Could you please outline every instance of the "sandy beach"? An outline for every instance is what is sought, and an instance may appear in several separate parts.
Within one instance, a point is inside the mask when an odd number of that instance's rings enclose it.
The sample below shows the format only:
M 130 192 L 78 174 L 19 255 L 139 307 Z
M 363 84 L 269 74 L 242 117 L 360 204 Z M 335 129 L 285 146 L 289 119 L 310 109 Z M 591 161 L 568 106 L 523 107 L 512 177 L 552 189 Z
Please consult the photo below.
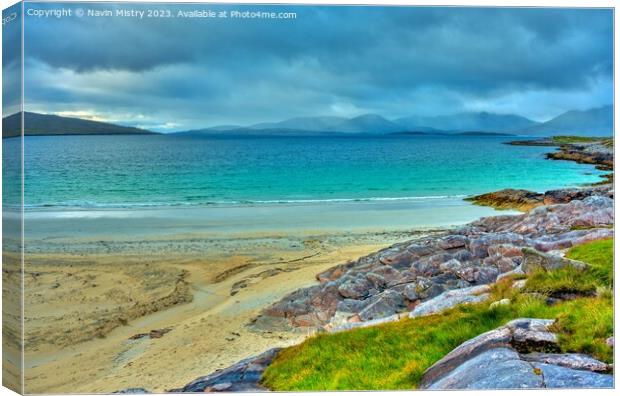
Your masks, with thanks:
M 211 255 L 189 255 L 160 257 L 129 254 L 106 255 L 96 254 L 70 255 L 62 254 L 30 255 L 26 273 L 26 376 L 29 392 L 109 392 L 137 385 L 157 392 L 180 386 L 193 379 L 275 346 L 284 346 L 299 342 L 308 334 L 256 332 L 247 327 L 262 309 L 294 290 L 313 284 L 317 273 L 338 263 L 349 261 L 393 243 L 427 233 L 389 232 L 345 236 L 327 235 L 317 238 L 285 238 L 285 244 L 275 238 L 269 244 L 262 238 L 249 238 L 244 247 L 238 246 L 238 255 L 227 256 L 224 249 Z M 159 329 L 170 330 L 159 338 L 133 336 Z

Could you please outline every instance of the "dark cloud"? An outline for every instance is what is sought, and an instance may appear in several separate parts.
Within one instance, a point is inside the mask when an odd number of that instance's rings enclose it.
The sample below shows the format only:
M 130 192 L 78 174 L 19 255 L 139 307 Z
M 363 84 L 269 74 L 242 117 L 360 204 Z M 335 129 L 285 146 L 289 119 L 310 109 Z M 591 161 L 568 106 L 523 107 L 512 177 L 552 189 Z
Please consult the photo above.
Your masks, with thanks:
M 124 18 L 26 18 L 27 66 L 26 97 L 34 109 L 53 111 L 90 111 L 131 123 L 176 124 L 181 128 L 226 123 L 242 124 L 305 115 L 354 115 L 373 111 L 391 117 L 420 113 L 441 114 L 467 110 L 507 111 L 542 119 L 573 107 L 586 107 L 610 103 L 613 93 L 613 11 L 602 9 L 367 7 L 157 5 L 161 9 L 255 10 L 297 12 L 295 20 L 158 19 L 140 20 Z M 87 4 L 80 7 L 106 9 L 128 6 Z M 53 4 L 31 4 L 27 7 L 58 8 Z M 152 8 L 156 6 L 131 4 L 132 8 Z M 528 103 L 528 98 L 538 98 L 538 103 Z M 137 118 L 123 120 L 121 114 Z

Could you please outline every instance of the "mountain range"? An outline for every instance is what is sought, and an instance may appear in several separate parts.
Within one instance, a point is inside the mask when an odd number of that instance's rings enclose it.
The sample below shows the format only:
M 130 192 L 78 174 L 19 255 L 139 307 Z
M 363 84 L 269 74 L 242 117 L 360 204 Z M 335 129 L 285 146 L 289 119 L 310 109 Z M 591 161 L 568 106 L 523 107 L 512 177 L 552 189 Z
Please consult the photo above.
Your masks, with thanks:
M 545 122 L 537 122 L 518 115 L 481 112 L 472 112 L 430 117 L 420 116 L 411 116 L 391 120 L 375 114 L 368 114 L 350 118 L 330 116 L 324 117 L 299 117 L 277 122 L 261 123 L 249 126 L 224 125 L 202 129 L 177 132 L 174 134 L 187 136 L 204 135 L 310 135 L 349 134 L 399 134 L 403 135 L 428 134 L 506 134 L 544 136 L 552 135 L 611 136 L 613 132 L 613 105 L 585 110 L 575 110 L 566 112 Z M 157 133 L 142 129 L 88 120 L 25 112 L 25 135 L 148 134 Z M 19 136 L 20 113 L 2 119 L 3 137 Z
M 302 132 L 307 134 L 342 133 L 389 134 L 434 133 L 468 133 L 473 132 L 504 133 L 524 135 L 538 135 L 567 134 L 585 136 L 609 136 L 613 134 L 613 105 L 582 111 L 569 111 L 542 123 L 518 115 L 481 112 L 473 112 L 431 117 L 413 116 L 390 120 L 375 114 L 362 115 L 353 118 L 335 117 L 299 117 L 271 123 L 263 123 L 247 126 L 238 126 L 230 125 L 180 132 L 185 135 L 216 134 L 226 133 L 231 134 L 298 134 Z

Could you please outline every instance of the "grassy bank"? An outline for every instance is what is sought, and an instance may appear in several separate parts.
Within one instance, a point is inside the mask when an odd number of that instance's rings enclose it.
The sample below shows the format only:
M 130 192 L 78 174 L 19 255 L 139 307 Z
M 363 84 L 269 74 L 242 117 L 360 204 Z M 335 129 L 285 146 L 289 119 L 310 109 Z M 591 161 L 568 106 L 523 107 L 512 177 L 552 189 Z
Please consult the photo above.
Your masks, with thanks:
M 380 390 L 416 388 L 423 373 L 431 365 L 460 344 L 484 332 L 500 326 L 513 319 L 521 317 L 558 318 L 555 328 L 559 336 L 560 348 L 565 351 L 589 353 L 609 363 L 613 357 L 612 349 L 605 344 L 605 339 L 613 334 L 613 240 L 604 240 L 581 245 L 570 250 L 567 255 L 590 264 L 586 271 L 566 270 L 536 273 L 528 280 L 524 289 L 520 291 L 510 287 L 512 280 L 506 280 L 497 284 L 493 291 L 493 301 L 509 297 L 511 304 L 490 309 L 489 302 L 458 307 L 437 315 L 423 317 L 335 334 L 321 334 L 311 338 L 301 344 L 282 351 L 266 371 L 262 381 L 269 389 L 285 391 L 318 390 Z M 580 298 L 549 305 L 546 298 L 561 293 L 576 293 Z
M 561 144 L 571 144 L 586 143 L 590 143 L 599 142 L 605 145 L 611 143 L 613 148 L 613 139 L 604 137 L 594 137 L 578 136 L 562 135 L 560 136 L 554 136 L 551 138 L 554 143 Z

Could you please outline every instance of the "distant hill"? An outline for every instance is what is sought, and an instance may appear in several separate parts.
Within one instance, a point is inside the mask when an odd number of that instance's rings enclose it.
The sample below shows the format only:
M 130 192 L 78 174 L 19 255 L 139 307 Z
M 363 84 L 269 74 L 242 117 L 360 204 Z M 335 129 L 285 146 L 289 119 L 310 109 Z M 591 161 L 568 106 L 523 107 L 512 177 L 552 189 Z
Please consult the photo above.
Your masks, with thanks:
M 391 134 L 405 132 L 454 133 L 476 131 L 482 132 L 505 133 L 518 131 L 524 128 L 535 126 L 536 122 L 520 116 L 508 114 L 498 114 L 483 112 L 477 113 L 461 113 L 452 115 L 429 117 L 417 116 L 405 117 L 394 120 L 390 120 L 375 114 L 367 114 L 352 118 L 330 116 L 324 117 L 297 117 L 278 122 L 261 123 L 245 127 L 228 125 L 192 131 L 194 133 L 210 134 L 216 131 L 242 131 L 259 130 L 273 134 L 280 130 L 304 132 L 327 132 L 377 134 Z
M 175 136 L 193 137 L 206 136 L 220 137 L 249 136 L 267 136 L 282 137 L 287 136 L 292 137 L 315 136 L 346 136 L 351 134 L 335 132 L 309 131 L 305 131 L 297 129 L 288 129 L 282 128 L 252 129 L 248 127 L 238 127 L 231 129 L 221 129 L 209 128 L 185 131 L 170 133 Z
M 537 125 L 537 122 L 531 120 L 521 116 L 510 114 L 499 114 L 484 112 L 470 112 L 450 115 L 428 117 L 420 116 L 413 116 L 396 119 L 395 122 L 405 127 L 409 130 L 421 130 L 421 128 L 432 128 L 438 130 L 453 132 L 466 132 L 470 131 L 489 132 L 514 132 L 519 130 Z
M 312 136 L 330 134 L 383 134 L 406 131 L 404 127 L 381 116 L 372 114 L 368 114 L 352 118 L 330 116 L 326 117 L 297 117 L 278 122 L 261 123 L 245 127 L 227 125 L 202 129 L 179 132 L 175 134 L 182 135 L 200 135 L 241 134 L 245 135 Z
M 24 112 L 25 124 L 24 134 L 29 136 L 38 135 L 126 135 L 130 134 L 134 135 L 155 134 L 154 132 L 132 127 L 121 126 L 108 123 L 87 120 L 75 118 Z M 14 137 L 20 135 L 21 113 L 17 113 L 2 119 L 2 137 Z
M 521 132 L 525 134 L 540 135 L 564 135 L 587 136 L 609 136 L 613 135 L 613 121 L 614 115 L 613 110 L 613 106 L 610 105 L 583 111 L 575 110 L 566 112 L 544 123 L 528 128 L 522 130 Z
M 284 129 L 321 132 L 330 131 L 336 131 L 339 125 L 344 123 L 348 120 L 343 117 L 338 117 L 333 116 L 329 117 L 299 117 L 293 118 L 279 122 L 265 123 L 256 124 L 249 127 L 247 129 L 267 130 Z
M 382 134 L 403 131 L 407 129 L 399 124 L 388 120 L 381 116 L 373 114 L 368 114 L 349 119 L 337 126 L 340 132 L 355 133 L 371 133 Z

